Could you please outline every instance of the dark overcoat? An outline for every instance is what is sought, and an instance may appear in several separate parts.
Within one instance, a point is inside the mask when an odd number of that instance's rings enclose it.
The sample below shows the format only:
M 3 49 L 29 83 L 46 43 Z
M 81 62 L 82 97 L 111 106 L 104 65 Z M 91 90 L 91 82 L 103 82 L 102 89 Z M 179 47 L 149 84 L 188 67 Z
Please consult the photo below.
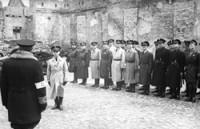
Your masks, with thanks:
M 150 84 L 151 76 L 153 61 L 153 55 L 150 51 L 146 50 L 146 52 L 141 52 L 140 55 L 140 63 L 139 78 L 139 84 L 145 85 L 149 85 Z
M 32 123 L 40 120 L 41 118 L 40 106 L 39 105 L 36 86 L 35 83 L 41 82 L 44 80 L 43 76 L 42 67 L 40 63 L 33 58 L 31 58 L 20 56 L 16 56 L 16 58 L 12 57 L 4 61 L 3 65 L 2 66 L 1 87 L 2 101 L 3 105 L 8 109 L 8 118 L 10 122 L 19 124 L 23 124 Z
M 182 51 L 178 50 L 170 50 L 169 57 L 168 67 L 167 74 L 167 83 L 169 86 L 173 88 L 180 87 L 181 83 L 179 82 L 181 82 L 181 78 L 180 73 L 183 73 L 184 72 L 185 58 L 184 53 Z
M 131 49 L 126 51 L 125 56 L 125 62 L 126 66 L 125 64 L 126 68 L 125 77 L 125 82 L 128 83 L 138 83 L 138 74 L 137 74 L 139 62 L 138 52 L 134 49 L 133 48 Z
M 88 78 L 88 70 L 90 58 L 89 52 L 86 50 L 80 50 L 78 51 L 77 52 L 77 78 L 85 79 Z
M 71 49 L 67 56 L 67 61 L 69 62 L 68 71 L 71 72 L 76 72 L 77 68 L 77 49 Z
M 188 52 L 187 54 L 186 52 L 185 59 L 185 78 L 186 82 L 189 82 L 187 83 L 191 82 L 196 83 L 198 78 L 198 73 L 200 73 L 200 57 L 199 53 L 195 52 Z
M 109 49 L 105 49 L 101 51 L 101 55 L 100 68 L 100 77 L 103 78 L 109 78 L 111 73 L 110 72 L 110 68 L 112 60 L 112 55 L 111 51 L 107 50 Z
M 151 84 L 155 86 L 162 86 L 166 85 L 166 74 L 167 66 L 169 59 L 169 50 L 164 47 L 157 49 L 155 53 L 155 59 L 153 65 L 152 77 Z

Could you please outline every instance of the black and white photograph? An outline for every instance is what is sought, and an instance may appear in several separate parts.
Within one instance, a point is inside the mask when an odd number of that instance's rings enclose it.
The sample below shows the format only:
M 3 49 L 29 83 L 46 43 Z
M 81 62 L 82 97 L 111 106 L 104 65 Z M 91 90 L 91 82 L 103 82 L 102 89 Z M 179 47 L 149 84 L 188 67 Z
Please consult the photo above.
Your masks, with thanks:
M 200 129 L 200 0 L 0 0 L 0 129 Z

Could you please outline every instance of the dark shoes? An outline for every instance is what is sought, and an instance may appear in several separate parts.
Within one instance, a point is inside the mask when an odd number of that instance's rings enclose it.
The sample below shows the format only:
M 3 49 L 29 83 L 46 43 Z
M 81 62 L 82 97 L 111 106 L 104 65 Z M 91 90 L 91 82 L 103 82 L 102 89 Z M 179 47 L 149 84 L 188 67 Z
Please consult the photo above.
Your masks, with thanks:
M 142 92 L 139 94 L 148 95 L 150 94 L 146 92 Z
M 117 87 L 113 88 L 112 89 L 112 90 L 117 91 L 121 90 L 121 88 Z
M 90 87 L 99 87 L 99 84 L 95 84 Z
M 74 80 L 69 83 L 77 83 L 77 80 Z
M 86 83 L 84 82 L 80 83 L 78 84 L 80 85 L 86 85 Z
M 99 88 L 105 89 L 109 89 L 109 86 L 105 85 L 105 86 Z

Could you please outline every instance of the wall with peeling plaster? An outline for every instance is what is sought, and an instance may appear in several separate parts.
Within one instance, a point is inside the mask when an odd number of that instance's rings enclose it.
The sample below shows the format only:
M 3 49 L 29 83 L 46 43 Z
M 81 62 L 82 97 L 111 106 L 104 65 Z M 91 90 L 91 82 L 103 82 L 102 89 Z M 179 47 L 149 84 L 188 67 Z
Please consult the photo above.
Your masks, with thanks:
M 176 0 L 173 4 L 169 4 L 166 0 L 100 0 L 77 0 L 73 1 L 69 0 L 35 0 L 30 0 L 30 4 L 33 11 L 33 20 L 32 27 L 26 28 L 31 30 L 31 37 L 37 40 L 47 41 L 50 42 L 54 40 L 59 40 L 65 46 L 69 46 L 70 41 L 74 41 L 90 43 L 94 41 L 100 42 L 111 38 L 116 39 L 126 39 L 124 40 L 132 39 L 137 40 L 140 42 L 146 40 L 150 41 L 151 45 L 157 38 L 164 38 L 168 40 L 170 39 L 177 38 L 181 39 L 181 40 L 196 39 L 200 40 L 200 0 Z M 8 20 L 8 27 L 11 23 L 12 20 Z M 21 21 L 20 23 L 26 24 Z

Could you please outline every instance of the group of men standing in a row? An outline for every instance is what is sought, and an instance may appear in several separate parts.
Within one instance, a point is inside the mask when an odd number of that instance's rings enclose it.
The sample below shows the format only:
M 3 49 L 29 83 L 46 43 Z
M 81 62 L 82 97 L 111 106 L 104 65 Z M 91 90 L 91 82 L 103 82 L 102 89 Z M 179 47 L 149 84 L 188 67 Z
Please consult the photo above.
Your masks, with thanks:
M 74 73 L 74 80 L 70 83 L 77 83 L 77 79 L 82 79 L 81 85 L 85 85 L 87 81 L 88 75 L 88 68 L 90 65 L 91 71 L 91 78 L 95 80 L 93 87 L 99 87 L 100 78 L 104 78 L 104 86 L 100 88 L 108 89 L 111 84 L 112 86 L 115 81 L 117 86 L 112 89 L 113 90 L 119 91 L 123 85 L 126 85 L 126 92 L 135 92 L 135 88 L 138 83 L 142 85 L 141 91 L 142 90 L 141 94 L 149 95 L 150 89 L 150 84 L 156 87 L 156 96 L 165 97 L 165 91 L 167 86 L 169 86 L 172 99 L 180 99 L 180 90 L 184 78 L 186 81 L 186 92 L 187 100 L 190 101 L 195 102 L 196 100 L 195 96 L 197 87 L 197 83 L 200 76 L 200 58 L 199 54 L 196 50 L 197 42 L 194 40 L 188 41 L 188 49 L 184 52 L 180 50 L 181 41 L 177 39 L 175 40 L 171 40 L 167 43 L 169 48 L 168 50 L 165 46 L 165 39 L 159 39 L 154 42 L 156 47 L 155 58 L 153 58 L 153 54 L 148 50 L 149 42 L 145 41 L 141 43 L 141 51 L 138 47 L 139 43 L 136 41 L 130 40 L 126 41 L 122 40 L 116 40 L 116 43 L 112 38 L 107 41 L 102 41 L 103 49 L 101 50 L 97 48 L 98 42 L 92 42 L 91 45 L 92 48 L 90 53 L 86 48 L 86 43 L 80 43 L 80 50 L 77 49 L 77 42 L 72 42 L 71 44 L 72 48 L 67 57 L 69 63 L 68 70 Z

